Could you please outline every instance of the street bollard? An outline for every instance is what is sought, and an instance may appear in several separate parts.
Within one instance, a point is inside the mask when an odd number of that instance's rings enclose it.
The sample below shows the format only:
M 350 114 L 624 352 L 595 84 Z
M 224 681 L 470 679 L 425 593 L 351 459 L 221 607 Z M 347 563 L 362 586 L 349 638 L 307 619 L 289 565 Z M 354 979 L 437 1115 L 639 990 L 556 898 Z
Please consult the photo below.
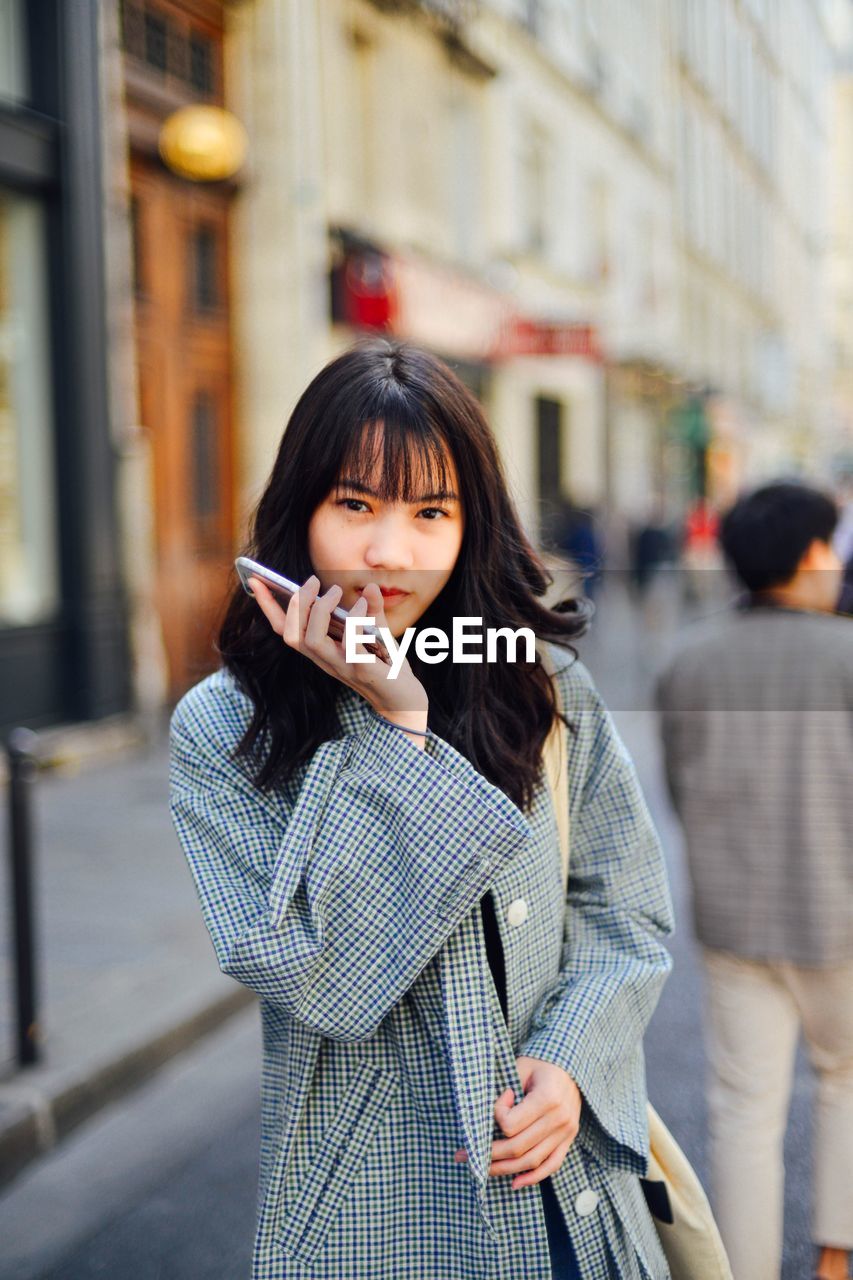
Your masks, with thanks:
M 9 782 L 9 831 L 12 890 L 12 914 L 15 945 L 15 1000 L 17 1016 L 17 1061 L 22 1067 L 37 1062 L 39 1055 L 39 1036 L 36 1006 L 37 996 L 33 894 L 33 846 L 31 809 L 33 782 L 38 768 L 39 742 L 36 734 L 27 728 L 16 728 L 9 733 L 6 744 Z

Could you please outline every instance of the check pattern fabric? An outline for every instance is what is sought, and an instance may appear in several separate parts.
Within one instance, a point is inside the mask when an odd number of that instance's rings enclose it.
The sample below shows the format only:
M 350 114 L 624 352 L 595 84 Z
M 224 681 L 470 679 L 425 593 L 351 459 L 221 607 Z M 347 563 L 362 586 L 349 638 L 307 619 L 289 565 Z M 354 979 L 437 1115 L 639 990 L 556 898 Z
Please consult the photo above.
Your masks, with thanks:
M 853 619 L 765 605 L 728 610 L 688 629 L 659 676 L 656 694 L 670 794 L 684 828 L 697 934 L 706 946 L 756 960 L 783 961 L 806 967 L 825 967 L 853 959 Z
M 252 1280 L 549 1280 L 549 1251 L 539 1186 L 512 1191 L 509 1178 L 488 1176 L 496 1097 L 509 1085 L 521 1092 L 514 1059 L 523 1054 L 556 1062 L 574 1076 L 584 1097 L 580 1134 L 551 1180 L 585 1279 L 667 1280 L 668 1270 L 638 1181 L 648 1157 L 642 1036 L 672 962 L 663 941 L 673 926 L 663 855 L 629 758 L 586 671 L 552 645 L 564 707 L 571 720 L 568 803 L 575 834 L 569 894 L 563 894 L 557 829 L 547 782 L 524 813 L 449 743 L 431 732 L 422 751 L 375 715 L 360 696 L 343 687 L 339 704 L 341 736 L 322 745 L 285 785 L 262 793 L 233 753 L 252 716 L 252 703 L 224 669 L 204 679 L 180 700 L 171 721 L 170 807 L 221 969 L 259 994 L 263 1029 L 262 1135 Z M 479 899 L 492 891 L 504 955 L 508 1008 L 505 1022 L 486 955 Z M 506 909 L 523 898 L 528 913 L 520 925 L 510 925 Z M 469 1152 L 467 1164 L 452 1159 L 460 1145 Z

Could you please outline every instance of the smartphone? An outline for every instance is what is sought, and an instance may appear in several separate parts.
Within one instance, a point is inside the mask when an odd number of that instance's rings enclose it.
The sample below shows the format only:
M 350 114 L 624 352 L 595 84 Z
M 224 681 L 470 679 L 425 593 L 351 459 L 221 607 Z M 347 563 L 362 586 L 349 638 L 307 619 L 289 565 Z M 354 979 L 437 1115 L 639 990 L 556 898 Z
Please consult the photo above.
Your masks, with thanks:
M 282 608 L 286 609 L 292 597 L 300 589 L 298 584 L 248 557 L 242 556 L 235 559 L 235 567 L 245 591 L 250 595 L 254 595 L 249 585 L 249 578 L 255 576 L 262 580 L 268 587 Z M 362 634 L 373 634 L 376 638 L 364 642 L 364 647 L 388 665 L 392 664 L 390 656 L 378 630 L 375 626 L 362 624 Z M 328 634 L 335 639 L 342 641 L 344 637 L 344 626 L 349 612 L 337 606 L 330 615 Z

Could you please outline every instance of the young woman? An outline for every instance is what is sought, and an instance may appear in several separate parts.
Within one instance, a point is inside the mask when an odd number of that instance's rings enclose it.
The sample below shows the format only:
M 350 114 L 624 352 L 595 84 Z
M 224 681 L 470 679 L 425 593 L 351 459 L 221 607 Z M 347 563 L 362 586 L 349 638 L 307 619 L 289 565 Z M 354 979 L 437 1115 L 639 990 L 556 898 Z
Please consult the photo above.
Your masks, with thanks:
M 579 603 L 554 612 L 540 602 L 550 579 L 525 538 L 511 502 L 492 435 L 476 401 L 440 360 L 415 348 L 377 341 L 340 355 L 312 381 L 293 412 L 255 517 L 247 554 L 303 584 L 285 612 L 256 578 L 254 600 L 236 586 L 219 639 L 223 667 L 185 694 L 171 718 L 171 809 L 222 969 L 259 993 L 263 1025 L 262 1144 L 254 1280 L 535 1280 L 615 1277 L 664 1280 L 668 1272 L 639 1182 L 648 1158 L 642 1036 L 671 963 L 661 940 L 671 929 L 671 909 L 661 851 L 629 759 L 606 710 L 569 644 L 586 623 Z M 410 652 L 395 681 L 384 663 L 347 663 L 342 644 L 327 635 L 330 610 L 338 604 L 400 634 L 414 624 L 452 634 L 454 618 L 479 618 L 486 627 L 529 627 L 550 649 L 554 676 L 538 661 L 429 662 Z M 569 893 L 564 894 L 552 793 L 542 773 L 543 745 L 557 715 L 554 684 L 570 728 L 567 805 L 573 830 Z

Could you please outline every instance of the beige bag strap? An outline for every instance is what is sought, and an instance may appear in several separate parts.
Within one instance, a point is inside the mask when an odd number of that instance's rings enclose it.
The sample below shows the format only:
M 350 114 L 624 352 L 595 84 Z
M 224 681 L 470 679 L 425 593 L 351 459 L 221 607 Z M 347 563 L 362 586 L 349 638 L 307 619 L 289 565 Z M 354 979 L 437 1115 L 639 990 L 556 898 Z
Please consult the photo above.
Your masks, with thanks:
M 562 719 L 556 718 L 543 749 L 543 759 L 553 799 L 559 836 L 564 890 L 567 886 L 570 843 L 570 834 L 568 800 L 568 750 L 566 726 Z M 546 644 L 540 644 L 539 653 L 543 668 L 553 677 L 555 670 L 552 654 Z M 558 682 L 553 680 L 558 710 L 562 710 Z

